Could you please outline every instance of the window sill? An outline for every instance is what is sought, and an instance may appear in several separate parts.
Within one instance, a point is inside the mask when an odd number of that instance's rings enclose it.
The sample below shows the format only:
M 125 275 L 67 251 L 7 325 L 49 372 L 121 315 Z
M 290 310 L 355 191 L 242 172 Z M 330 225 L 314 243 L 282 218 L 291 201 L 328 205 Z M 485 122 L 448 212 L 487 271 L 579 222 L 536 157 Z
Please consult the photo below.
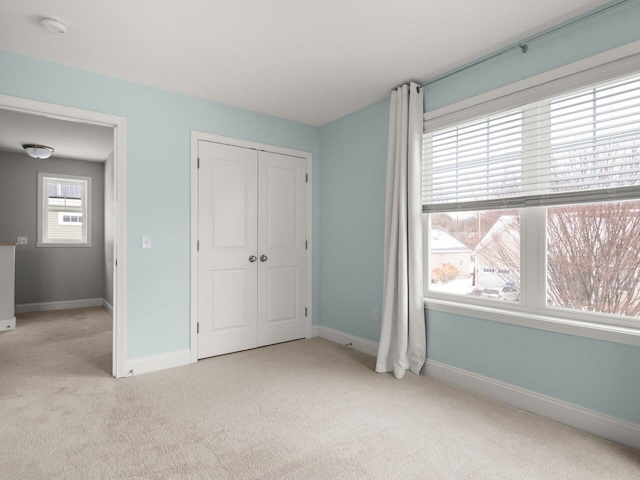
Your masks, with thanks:
M 565 319 L 557 317 L 490 307 L 464 304 L 457 302 L 424 297 L 424 308 L 432 310 L 486 320 L 566 334 L 579 336 L 640 347 L 640 329 L 627 328 L 595 323 Z
M 37 242 L 35 247 L 77 247 L 79 248 L 92 247 L 92 243 L 45 243 Z

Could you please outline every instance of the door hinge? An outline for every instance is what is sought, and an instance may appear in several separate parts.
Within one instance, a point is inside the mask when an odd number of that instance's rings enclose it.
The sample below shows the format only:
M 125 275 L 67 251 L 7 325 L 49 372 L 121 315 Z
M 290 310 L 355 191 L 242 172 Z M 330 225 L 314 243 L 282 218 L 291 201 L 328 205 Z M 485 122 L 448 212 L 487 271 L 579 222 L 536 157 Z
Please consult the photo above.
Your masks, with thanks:
M 309 176 L 307 172 L 305 175 L 305 181 L 307 184 L 309 180 Z
M 198 156 L 197 163 L 197 167 L 199 170 L 200 166 L 200 159 Z
M 308 309 L 309 308 L 305 307 L 305 317 L 309 316 L 308 315 Z
M 199 334 L 199 322 L 197 322 L 197 334 Z
M 199 251 L 200 243 L 198 239 L 197 244 L 197 251 Z
M 305 250 L 308 250 L 308 240 L 306 240 L 305 243 Z
M 116 268 L 118 266 L 118 262 L 116 258 L 115 263 Z

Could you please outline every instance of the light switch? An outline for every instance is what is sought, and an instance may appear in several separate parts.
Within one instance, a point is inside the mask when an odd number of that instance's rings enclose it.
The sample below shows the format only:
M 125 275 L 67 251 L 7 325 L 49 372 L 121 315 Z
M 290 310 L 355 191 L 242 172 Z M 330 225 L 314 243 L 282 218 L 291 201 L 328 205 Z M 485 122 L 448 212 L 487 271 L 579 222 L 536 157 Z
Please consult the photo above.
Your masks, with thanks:
M 17 237 L 17 244 L 23 245 L 27 245 L 28 243 L 28 237 Z
M 151 236 L 145 235 L 143 235 L 142 238 L 142 248 L 145 249 L 150 249 L 151 247 Z

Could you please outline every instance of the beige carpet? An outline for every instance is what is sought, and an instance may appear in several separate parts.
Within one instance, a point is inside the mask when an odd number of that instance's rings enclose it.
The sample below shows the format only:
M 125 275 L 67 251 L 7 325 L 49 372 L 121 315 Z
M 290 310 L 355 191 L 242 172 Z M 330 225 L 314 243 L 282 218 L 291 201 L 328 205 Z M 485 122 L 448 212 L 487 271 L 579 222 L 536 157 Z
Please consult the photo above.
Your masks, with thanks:
M 118 380 L 110 378 L 111 319 L 101 308 L 19 315 L 17 331 L 0 333 L 0 478 L 4 480 L 41 479 L 482 479 L 640 479 L 640 452 L 627 448 L 423 376 L 409 375 L 400 381 L 373 372 L 374 358 L 320 339 L 304 340 L 201 361 L 194 365 Z

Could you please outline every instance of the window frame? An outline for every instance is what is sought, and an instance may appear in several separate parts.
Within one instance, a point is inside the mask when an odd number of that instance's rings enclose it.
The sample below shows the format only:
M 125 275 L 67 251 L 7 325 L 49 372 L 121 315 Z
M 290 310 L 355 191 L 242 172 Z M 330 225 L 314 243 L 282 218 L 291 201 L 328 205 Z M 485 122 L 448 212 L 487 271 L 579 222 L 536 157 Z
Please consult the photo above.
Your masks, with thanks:
M 92 247 L 91 231 L 92 203 L 92 177 L 53 173 L 38 172 L 37 195 L 37 247 Z M 81 209 L 78 213 L 82 215 L 82 225 L 83 238 L 79 241 L 74 241 L 67 239 L 60 240 L 45 238 L 45 233 L 47 229 L 45 222 L 48 221 L 49 206 L 47 201 L 49 197 L 46 187 L 50 180 L 80 182 L 84 183 L 84 195 Z
M 427 309 L 482 319 L 633 345 L 640 346 L 640 319 L 615 315 L 566 309 L 547 306 L 547 211 L 545 206 L 532 206 L 520 209 L 520 302 L 511 302 L 439 292 L 429 291 L 431 271 L 429 256 L 430 222 L 422 226 L 425 233 L 424 252 L 425 281 L 424 304 Z M 464 123 L 499 110 L 507 110 L 515 102 L 525 105 L 559 95 L 564 92 L 640 71 L 640 41 L 561 68 L 425 114 L 425 133 Z M 423 221 L 429 218 L 429 212 L 422 215 Z M 523 109 L 523 121 L 527 115 Z M 523 135 L 526 130 L 523 123 Z

